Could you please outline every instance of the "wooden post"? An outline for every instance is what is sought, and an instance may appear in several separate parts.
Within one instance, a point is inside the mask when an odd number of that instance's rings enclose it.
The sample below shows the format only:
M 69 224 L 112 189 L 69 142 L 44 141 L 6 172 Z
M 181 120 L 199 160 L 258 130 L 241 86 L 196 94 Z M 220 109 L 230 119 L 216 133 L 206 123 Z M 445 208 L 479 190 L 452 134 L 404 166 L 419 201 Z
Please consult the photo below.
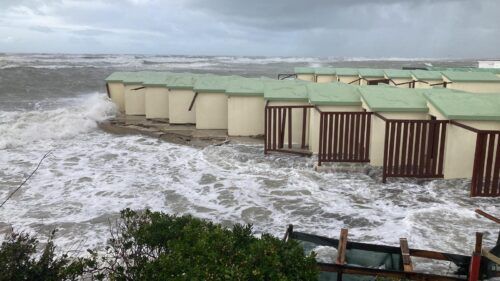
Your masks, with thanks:
M 341 230 L 338 247 L 338 253 L 336 263 L 339 264 L 345 264 L 346 260 L 345 256 L 346 252 L 347 240 L 348 233 L 348 229 L 344 228 L 341 229 Z
M 477 232 L 476 233 L 476 242 L 474 251 L 471 257 L 468 280 L 471 281 L 475 281 L 479 280 L 480 274 L 481 255 L 482 241 L 483 233 Z
M 411 260 L 408 244 L 407 239 L 405 238 L 400 238 L 400 245 L 403 263 L 403 268 L 405 272 L 412 272 L 413 270 L 413 266 Z

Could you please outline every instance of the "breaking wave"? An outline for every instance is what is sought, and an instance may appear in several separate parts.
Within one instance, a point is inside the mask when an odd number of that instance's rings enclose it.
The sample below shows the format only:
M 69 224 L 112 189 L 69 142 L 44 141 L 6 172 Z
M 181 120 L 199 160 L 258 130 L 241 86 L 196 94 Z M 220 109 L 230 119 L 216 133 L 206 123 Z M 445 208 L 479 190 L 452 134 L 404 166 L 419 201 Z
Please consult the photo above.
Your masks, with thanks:
M 91 131 L 97 129 L 97 122 L 102 121 L 113 116 L 116 112 L 116 107 L 104 94 L 95 93 L 74 98 L 63 99 L 67 106 L 51 109 L 41 109 L 29 111 L 0 111 L 0 149 L 10 148 L 25 145 L 32 142 L 54 139 L 69 138 L 79 134 Z

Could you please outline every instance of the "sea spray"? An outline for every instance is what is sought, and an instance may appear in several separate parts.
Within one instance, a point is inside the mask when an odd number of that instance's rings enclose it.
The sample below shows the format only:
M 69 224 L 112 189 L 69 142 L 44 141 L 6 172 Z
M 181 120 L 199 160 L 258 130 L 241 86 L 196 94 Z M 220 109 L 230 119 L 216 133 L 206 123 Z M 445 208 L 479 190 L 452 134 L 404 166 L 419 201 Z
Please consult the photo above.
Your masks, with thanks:
M 32 142 L 54 139 L 68 138 L 82 133 L 89 132 L 97 128 L 97 122 L 105 120 L 115 115 L 117 108 L 104 94 L 94 93 L 93 94 L 83 95 L 76 98 L 62 99 L 69 105 L 52 109 L 45 109 L 41 108 L 37 110 L 27 111 L 0 111 L 0 149 L 12 148 L 12 147 L 25 145 Z

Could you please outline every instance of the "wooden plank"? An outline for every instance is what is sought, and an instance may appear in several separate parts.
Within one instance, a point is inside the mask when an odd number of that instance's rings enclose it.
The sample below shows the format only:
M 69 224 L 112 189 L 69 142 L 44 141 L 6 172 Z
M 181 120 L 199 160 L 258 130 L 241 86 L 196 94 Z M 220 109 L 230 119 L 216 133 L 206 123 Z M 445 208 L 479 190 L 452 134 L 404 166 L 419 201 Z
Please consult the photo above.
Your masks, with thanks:
M 395 137 L 395 125 L 396 123 L 392 121 L 388 121 L 388 122 L 390 125 L 390 130 L 389 145 L 389 149 L 388 168 L 388 175 L 394 175 L 393 165 L 394 161 L 394 157 Z
M 288 148 L 292 148 L 292 142 L 293 144 L 292 135 L 292 108 L 288 108 Z
M 333 135 L 333 156 L 334 161 L 340 160 L 339 159 L 338 154 L 338 139 L 339 121 L 339 116 L 338 114 L 334 114 L 334 130 Z
M 339 113 L 340 117 L 340 121 L 339 122 L 340 126 L 339 133 L 339 147 L 338 160 L 343 160 L 343 154 L 345 142 L 344 144 L 344 115 L 343 113 Z
M 355 126 L 355 115 L 351 113 L 352 114 L 348 114 L 349 116 L 349 139 L 349 147 L 347 153 L 347 160 L 349 160 L 353 159 L 353 151 L 354 151 L 353 147 L 354 145 L 355 129 L 354 124 Z
M 402 142 L 401 161 L 401 165 L 400 169 L 401 173 L 406 174 L 407 172 L 407 167 L 406 158 L 407 154 L 408 134 L 408 127 L 409 125 L 406 121 L 403 125 L 403 133 Z
M 422 137 L 421 132 L 421 123 L 417 122 L 415 124 L 416 127 L 415 140 L 414 144 L 415 148 L 413 156 L 413 163 L 412 174 L 413 176 L 418 175 L 418 171 L 420 155 L 419 153 L 420 143 L 424 141 L 421 137 Z
M 477 135 L 476 144 L 475 155 L 473 167 L 472 185 L 471 192 L 471 196 L 478 196 L 482 195 L 483 174 L 484 160 L 484 133 L 478 133 Z
M 328 135 L 327 139 L 328 149 L 328 161 L 332 161 L 333 159 L 332 139 L 333 137 L 333 114 L 328 114 L 328 121 L 329 119 L 328 126 Z
M 384 147 L 384 151 L 383 156 L 384 154 L 383 161 L 383 178 L 382 182 L 384 183 L 386 182 L 387 174 L 387 170 L 388 152 L 389 146 L 388 148 L 389 138 L 389 122 L 387 121 L 385 121 L 385 130 Z
M 339 240 L 338 251 L 336 262 L 336 264 L 340 264 L 342 265 L 346 263 L 346 255 L 347 243 L 348 229 L 344 228 L 342 228 L 340 234 Z
M 486 164 L 484 190 L 484 195 L 489 196 L 487 195 L 491 195 L 491 184 L 493 175 L 492 174 L 493 158 L 495 139 L 495 134 L 488 134 L 486 135 L 487 143 Z
M 318 166 L 321 166 L 324 157 L 323 142 L 323 133 L 324 135 L 323 127 L 324 117 L 324 113 L 320 113 L 319 132 L 319 137 L 318 156 Z
M 395 131 L 396 129 L 396 137 L 395 146 L 394 161 L 393 170 L 395 174 L 402 174 L 400 171 L 400 146 L 401 136 L 402 124 L 404 123 L 398 122 L 397 121 Z
M 354 133 L 354 146 L 353 155 L 351 158 L 351 160 L 357 160 L 362 158 L 360 156 L 359 158 L 359 154 L 360 142 L 359 144 L 360 137 L 360 133 L 361 127 L 360 129 L 360 124 L 362 113 L 354 113 L 354 117 L 355 122 L 354 127 L 355 128 Z
M 268 146 L 268 121 L 267 123 L 268 117 L 268 109 L 269 108 L 265 107 L 264 114 L 264 149 L 264 154 L 267 154 Z
M 360 129 L 359 149 L 359 159 L 360 161 L 364 161 L 366 160 L 365 149 L 365 138 L 367 134 L 366 131 L 365 127 L 366 121 L 368 115 L 364 113 L 360 113 L 360 124 L 361 122 Z
M 364 148 L 365 152 L 364 160 L 367 161 L 369 161 L 370 157 L 370 145 L 371 129 L 372 113 L 365 113 L 366 119 L 366 131 Z
M 282 108 L 280 107 L 281 108 L 277 108 L 278 112 L 277 122 L 278 124 L 278 136 L 277 134 L 278 142 L 278 148 L 283 148 L 282 137 Z
M 444 152 L 445 149 L 446 133 L 447 124 L 443 122 L 440 127 L 441 128 L 440 133 L 440 143 L 438 155 L 438 163 L 437 174 L 439 175 L 443 175 Z
M 485 217 L 486 218 L 487 218 L 498 224 L 500 224 L 500 218 L 498 218 L 479 209 L 476 209 L 475 212 L 480 215 Z
M 497 135 L 497 142 L 495 162 L 495 166 L 493 170 L 492 187 L 492 195 L 495 196 L 500 196 L 500 133 L 498 134 Z
M 272 144 L 273 150 L 276 150 L 276 138 L 277 116 L 277 108 L 273 108 L 273 125 L 272 140 Z
M 403 263 L 403 268 L 405 272 L 412 272 L 413 270 L 413 266 L 411 260 L 408 244 L 408 242 L 406 238 L 400 238 L 400 245 Z
M 429 176 L 433 176 L 434 174 L 434 170 L 432 170 L 432 159 L 434 147 L 436 145 L 434 141 L 434 132 L 435 126 L 434 128 L 434 123 L 432 120 L 427 122 L 428 131 L 427 146 L 427 150 L 425 163 L 425 167 L 424 174 Z
M 408 152 L 408 156 L 407 160 L 406 165 L 407 168 L 405 172 L 407 175 L 411 175 L 412 174 L 413 158 L 414 147 L 414 143 L 415 133 L 414 135 L 415 130 L 415 126 L 414 122 L 410 122 L 412 123 L 409 123 L 409 137 Z
M 307 114 L 307 107 L 304 107 L 303 110 L 303 115 L 302 122 L 303 120 L 302 127 L 302 133 L 301 148 L 304 149 L 306 148 L 306 132 Z
M 426 122 L 421 122 L 422 128 L 421 132 L 422 136 L 420 144 L 420 156 L 418 173 L 416 173 L 420 176 L 425 175 L 426 156 L 426 145 L 428 145 L 427 130 L 428 132 L 428 123 Z
M 348 114 L 343 114 L 345 119 L 344 130 L 344 143 L 342 157 L 343 160 L 347 160 L 348 158 L 349 139 L 349 125 L 350 125 L 349 121 L 350 119 Z

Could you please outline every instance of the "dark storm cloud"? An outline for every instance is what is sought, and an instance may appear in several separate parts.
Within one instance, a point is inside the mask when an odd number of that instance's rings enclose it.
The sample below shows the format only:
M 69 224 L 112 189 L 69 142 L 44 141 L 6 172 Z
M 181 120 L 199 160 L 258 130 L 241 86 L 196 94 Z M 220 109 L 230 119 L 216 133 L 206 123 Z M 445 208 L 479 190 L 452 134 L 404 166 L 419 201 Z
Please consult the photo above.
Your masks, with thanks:
M 248 55 L 356 56 L 379 57 L 498 57 L 500 41 L 500 2 L 495 0 L 359 0 L 317 0 L 313 1 L 295 0 L 257 0 L 251 1 L 209 0 L 17 0 L 0 0 L 0 35 L 10 40 L 0 41 L 0 51 L 22 50 L 26 51 L 164 53 Z

